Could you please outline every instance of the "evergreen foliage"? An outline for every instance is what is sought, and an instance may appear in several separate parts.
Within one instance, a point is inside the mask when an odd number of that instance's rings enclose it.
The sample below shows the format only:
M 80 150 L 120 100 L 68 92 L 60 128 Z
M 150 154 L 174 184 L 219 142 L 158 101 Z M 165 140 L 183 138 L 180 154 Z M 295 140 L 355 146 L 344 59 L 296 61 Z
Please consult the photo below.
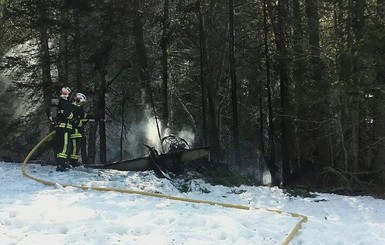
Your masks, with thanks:
M 190 131 L 195 136 L 194 146 L 211 145 L 214 165 L 236 170 L 238 177 L 250 170 L 263 173 L 266 164 L 274 177 L 273 184 L 313 184 L 303 175 L 318 176 L 326 169 L 332 168 L 344 172 L 373 171 L 377 173 L 376 180 L 385 178 L 385 100 L 384 93 L 385 69 L 385 10 L 383 1 L 334 1 L 304 0 L 282 1 L 250 0 L 222 2 L 203 0 L 152 1 L 124 0 L 99 1 L 95 0 L 11 0 L 1 0 L 0 31 L 1 76 L 5 77 L 7 70 L 21 66 L 34 76 L 29 83 L 12 78 L 14 86 L 35 91 L 46 101 L 54 94 L 58 86 L 68 85 L 84 92 L 89 98 L 88 110 L 98 116 L 111 118 L 113 123 L 106 125 L 89 125 L 88 132 L 90 142 L 88 153 L 91 162 L 104 161 L 95 156 L 105 148 L 107 160 L 140 156 L 142 141 L 148 141 L 149 128 L 140 128 L 152 118 L 158 123 L 150 126 L 157 139 L 167 125 L 169 132 L 176 134 L 182 131 Z M 9 49 L 29 40 L 37 40 L 38 50 L 13 59 L 4 55 Z M 5 102 L 1 100 L 0 119 L 5 128 L 11 128 L 19 118 L 15 118 L 3 109 Z M 249 181 L 234 176 L 230 177 L 216 173 L 217 177 L 231 186 Z M 239 150 L 242 159 L 237 163 L 233 153 Z M 35 58 L 40 59 L 35 66 L 27 62 Z M 229 7 L 233 7 L 234 18 L 229 18 Z M 234 36 L 230 35 L 229 25 L 233 27 Z M 234 143 L 234 137 L 239 137 L 239 145 Z M 231 50 L 234 62 L 230 65 Z M 22 103 L 34 103 L 32 99 Z

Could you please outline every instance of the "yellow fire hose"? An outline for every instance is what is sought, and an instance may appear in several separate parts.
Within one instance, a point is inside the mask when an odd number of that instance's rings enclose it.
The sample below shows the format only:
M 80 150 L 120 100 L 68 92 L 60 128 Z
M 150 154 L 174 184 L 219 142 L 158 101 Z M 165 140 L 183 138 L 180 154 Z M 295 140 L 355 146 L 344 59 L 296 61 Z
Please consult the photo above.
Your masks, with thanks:
M 216 205 L 228 208 L 241 209 L 245 210 L 258 209 L 262 209 L 264 208 L 251 208 L 247 206 L 238 205 L 225 203 L 187 198 L 168 195 L 157 193 L 153 193 L 149 192 L 120 189 L 101 187 L 88 187 L 75 185 L 65 184 L 59 184 L 65 187 L 72 187 L 79 188 L 85 190 L 108 191 L 123 193 L 134 194 L 154 197 L 187 202 L 194 203 L 200 203 L 205 204 Z M 53 131 L 41 140 L 28 154 L 24 160 L 22 165 L 22 169 L 23 175 L 29 178 L 41 183 L 45 185 L 54 186 L 56 183 L 40 179 L 31 175 L 27 173 L 26 168 L 27 163 L 36 150 L 46 141 L 54 135 L 56 131 Z M 270 209 L 264 209 L 266 211 L 280 214 L 284 213 L 289 214 L 293 217 L 297 217 L 301 219 L 300 220 L 281 244 L 286 245 L 291 241 L 298 232 L 302 224 L 308 222 L 308 217 L 297 213 L 285 212 L 280 210 Z

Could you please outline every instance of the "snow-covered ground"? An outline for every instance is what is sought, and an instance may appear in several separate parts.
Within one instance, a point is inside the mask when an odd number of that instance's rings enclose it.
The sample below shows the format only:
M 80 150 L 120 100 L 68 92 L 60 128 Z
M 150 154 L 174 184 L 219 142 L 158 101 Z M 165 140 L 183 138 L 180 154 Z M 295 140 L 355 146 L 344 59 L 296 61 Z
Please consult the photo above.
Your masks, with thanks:
M 303 225 L 290 244 L 385 244 L 385 200 L 376 199 L 371 197 L 353 197 L 325 194 L 319 194 L 314 198 L 290 197 L 277 188 L 246 186 L 236 187 L 212 186 L 199 179 L 170 181 L 156 178 L 152 171 L 144 172 L 123 172 L 111 170 L 86 169 L 82 167 L 62 173 L 56 172 L 54 166 L 27 165 L 26 170 L 31 176 L 58 184 L 51 186 L 47 186 L 24 176 L 21 169 L 21 163 L 10 163 L 0 162 L 0 244 L 24 244 L 28 245 L 39 244 L 89 244 L 102 245 L 115 244 L 216 244 L 281 244 L 299 221 L 300 217 L 292 217 L 289 212 L 305 215 L 309 220 Z M 143 195 L 106 191 L 85 190 L 72 187 L 63 187 L 64 184 L 122 189 L 162 194 L 186 198 L 247 206 L 252 209 L 246 210 L 221 206 L 187 202 Z M 280 214 L 266 210 L 275 209 L 285 211 Z M 191 191 L 181 193 L 181 186 Z

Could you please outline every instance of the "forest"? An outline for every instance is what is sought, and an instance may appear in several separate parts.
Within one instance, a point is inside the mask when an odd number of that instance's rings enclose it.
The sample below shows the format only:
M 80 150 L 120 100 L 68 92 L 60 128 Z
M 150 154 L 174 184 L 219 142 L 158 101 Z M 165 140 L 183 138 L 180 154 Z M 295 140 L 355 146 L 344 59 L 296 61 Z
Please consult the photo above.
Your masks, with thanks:
M 316 188 L 329 188 L 336 191 L 379 189 L 385 180 L 385 0 L 252 0 L 161 0 L 0 0 L 0 65 L 0 132 L 2 139 L 0 150 L 4 156 L 25 155 L 49 129 L 50 125 L 45 115 L 46 108 L 62 86 L 68 86 L 87 95 L 89 111 L 100 118 L 110 118 L 113 123 L 109 124 L 102 121 L 88 125 L 87 133 L 88 145 L 84 150 L 83 162 L 105 162 L 119 157 L 113 147 L 135 148 L 137 142 L 145 142 L 149 129 L 137 127 L 150 117 L 156 120 L 151 129 L 158 136 L 186 131 L 194 135 L 194 146 L 211 146 L 211 168 L 219 167 L 251 177 L 261 185 L 264 171 L 270 172 L 272 186 L 301 185 Z M 21 103 L 34 108 L 21 116 L 15 116 L 16 110 L 8 110 Z M 112 137 L 119 143 L 111 144 Z M 126 137 L 130 133 L 136 137 Z

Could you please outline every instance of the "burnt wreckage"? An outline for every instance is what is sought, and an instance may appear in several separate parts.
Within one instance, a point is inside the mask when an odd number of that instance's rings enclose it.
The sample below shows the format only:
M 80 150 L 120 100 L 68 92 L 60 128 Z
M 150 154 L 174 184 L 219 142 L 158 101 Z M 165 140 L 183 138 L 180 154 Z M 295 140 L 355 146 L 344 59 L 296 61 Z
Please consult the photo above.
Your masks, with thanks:
M 139 171 L 154 170 L 157 176 L 163 178 L 170 178 L 168 172 L 178 173 L 180 170 L 182 165 L 187 162 L 196 160 L 205 157 L 209 157 L 210 153 L 209 147 L 203 147 L 191 149 L 186 140 L 174 135 L 170 135 L 161 139 L 162 149 L 164 153 L 159 154 L 155 147 L 146 144 L 142 144 L 148 149 L 149 154 L 139 158 L 117 161 L 103 165 L 87 165 L 87 167 L 95 168 L 110 169 L 125 171 Z

